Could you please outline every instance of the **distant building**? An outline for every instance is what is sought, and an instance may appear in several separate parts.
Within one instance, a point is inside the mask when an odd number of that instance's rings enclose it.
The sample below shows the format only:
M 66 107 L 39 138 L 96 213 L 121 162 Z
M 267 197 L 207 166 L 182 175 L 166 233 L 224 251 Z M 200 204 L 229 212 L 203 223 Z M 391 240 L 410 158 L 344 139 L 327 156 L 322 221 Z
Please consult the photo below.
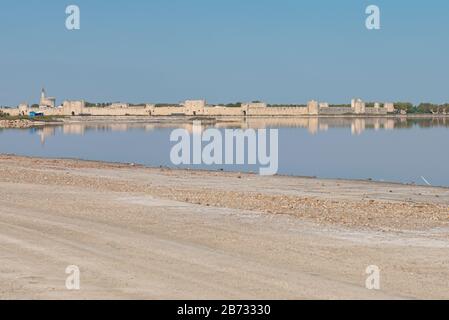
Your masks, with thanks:
M 243 108 L 266 108 L 267 106 L 267 104 L 263 102 L 252 102 L 248 103 L 244 103 L 240 106 Z
M 41 96 L 39 105 L 40 107 L 55 108 L 56 104 L 56 98 L 52 97 L 48 97 L 47 98 L 45 89 L 43 88 L 41 92 Z
M 20 115 L 24 115 L 23 116 L 28 114 L 28 110 L 29 108 L 28 104 L 24 103 L 23 103 L 18 106 L 19 112 Z
M 85 102 L 83 100 L 79 100 L 77 101 L 64 101 L 63 103 L 62 110 L 62 114 L 65 115 L 70 115 L 74 116 L 78 115 L 83 114 L 85 106 Z
M 360 99 L 352 99 L 351 103 L 351 107 L 354 113 L 357 114 L 365 114 L 366 112 L 366 106 L 365 102 L 364 102 Z
M 129 108 L 129 104 L 128 103 L 124 103 L 118 102 L 117 103 L 113 103 L 108 107 L 113 108 Z
M 199 115 L 204 114 L 204 110 L 206 106 L 206 100 L 202 99 L 204 100 L 187 100 L 181 105 L 185 108 L 185 112 L 186 114 Z
M 185 100 L 182 104 L 185 108 L 194 109 L 200 109 L 206 107 L 206 100 L 202 99 L 204 100 Z
M 180 104 L 171 105 L 167 104 L 157 106 L 153 104 L 137 105 L 119 102 L 104 106 L 94 105 L 90 104 L 86 108 L 86 103 L 82 100 L 69 101 L 65 100 L 61 106 L 56 107 L 56 99 L 52 97 L 47 97 L 45 89 L 42 89 L 39 105 L 34 105 L 30 107 L 26 104 L 21 104 L 16 108 L 10 109 L 0 108 L 0 111 L 13 115 L 28 115 L 32 112 L 37 113 L 41 113 L 47 116 L 77 116 L 81 115 L 102 116 L 195 116 L 230 116 L 279 117 L 312 115 L 310 116 L 327 115 L 343 116 L 352 114 L 357 115 L 385 115 L 400 112 L 394 109 L 394 103 L 374 103 L 374 107 L 366 107 L 366 104 L 360 99 L 351 99 L 351 106 L 334 106 L 330 107 L 328 103 L 313 100 L 308 102 L 307 106 L 301 105 L 280 105 L 268 106 L 267 103 L 256 101 L 228 106 L 208 106 L 205 99 L 197 100 L 187 100 Z M 311 128 L 314 132 L 321 128 L 318 123 L 314 123 L 315 117 L 310 117 Z M 359 132 L 363 127 L 363 123 L 355 123 L 353 132 Z M 377 124 L 377 129 L 381 126 Z
M 319 105 L 317 101 L 313 100 L 311 101 L 309 101 L 307 105 L 308 113 L 310 115 L 318 115 L 319 113 Z
M 386 109 L 388 113 L 394 113 L 395 111 L 394 104 L 389 102 L 384 104 L 384 108 Z

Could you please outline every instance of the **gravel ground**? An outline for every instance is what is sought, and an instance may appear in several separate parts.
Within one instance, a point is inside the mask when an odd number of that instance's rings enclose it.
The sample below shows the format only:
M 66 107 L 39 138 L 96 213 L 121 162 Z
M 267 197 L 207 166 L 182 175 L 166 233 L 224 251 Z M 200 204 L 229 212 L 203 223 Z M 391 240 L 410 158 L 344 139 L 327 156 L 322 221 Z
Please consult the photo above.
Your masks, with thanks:
M 81 298 L 208 299 L 260 299 L 439 298 L 449 298 L 449 259 L 447 254 L 449 245 L 449 189 L 358 181 L 329 180 L 289 177 L 264 177 L 248 174 L 143 168 L 139 166 L 72 160 L 51 160 L 2 155 L 0 162 L 0 298 L 73 299 Z M 81 291 L 70 291 L 65 288 L 65 267 L 76 264 L 81 269 Z M 381 290 L 373 291 L 365 289 L 365 268 L 375 264 L 381 268 Z
M 29 128 L 35 126 L 40 124 L 29 120 L 24 119 L 12 120 L 4 120 L 0 119 L 0 128 Z

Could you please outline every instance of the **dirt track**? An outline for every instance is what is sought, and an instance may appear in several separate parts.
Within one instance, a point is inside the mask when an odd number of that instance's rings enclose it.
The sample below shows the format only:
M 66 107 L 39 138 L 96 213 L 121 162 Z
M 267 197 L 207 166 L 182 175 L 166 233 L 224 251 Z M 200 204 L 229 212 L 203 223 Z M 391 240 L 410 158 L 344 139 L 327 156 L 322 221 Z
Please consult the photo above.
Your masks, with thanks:
M 72 299 L 83 298 L 140 298 L 149 299 L 180 298 L 197 299 L 322 298 L 326 299 L 371 298 L 449 298 L 449 189 L 407 186 L 379 183 L 280 177 L 263 177 L 242 174 L 178 171 L 111 164 L 66 160 L 46 160 L 0 155 L 0 298 Z M 81 291 L 68 291 L 65 287 L 65 267 L 76 264 L 81 269 Z M 370 264 L 381 267 L 381 291 L 372 291 L 365 289 L 366 269 Z

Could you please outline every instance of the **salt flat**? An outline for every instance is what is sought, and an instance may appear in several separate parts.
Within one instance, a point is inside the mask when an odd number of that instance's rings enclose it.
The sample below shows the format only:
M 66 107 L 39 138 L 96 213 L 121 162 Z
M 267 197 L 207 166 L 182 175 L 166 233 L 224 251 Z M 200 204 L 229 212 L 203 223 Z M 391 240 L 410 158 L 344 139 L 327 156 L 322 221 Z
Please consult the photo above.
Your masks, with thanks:
M 4 155 L 0 160 L 0 299 L 88 299 L 139 298 L 148 299 L 370 299 L 449 298 L 449 261 L 447 253 L 449 242 L 449 189 L 357 181 L 326 180 L 285 177 L 263 177 L 247 174 L 158 169 L 124 165 L 72 160 L 49 160 Z M 372 291 L 365 288 L 365 268 L 375 264 L 381 268 L 381 291 Z M 68 291 L 65 286 L 67 265 L 77 265 L 81 272 L 81 291 Z

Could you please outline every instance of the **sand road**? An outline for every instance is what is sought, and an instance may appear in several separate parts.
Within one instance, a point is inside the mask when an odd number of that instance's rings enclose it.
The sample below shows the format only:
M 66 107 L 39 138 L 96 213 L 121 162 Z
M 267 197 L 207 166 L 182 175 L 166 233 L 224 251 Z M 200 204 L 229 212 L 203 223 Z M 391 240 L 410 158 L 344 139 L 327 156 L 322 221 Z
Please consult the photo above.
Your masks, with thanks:
M 374 299 L 449 298 L 449 189 L 378 183 L 282 177 L 262 177 L 243 174 L 182 171 L 69 160 L 49 160 L 0 155 L 0 299 Z M 74 264 L 80 268 L 80 291 L 67 290 L 65 268 Z M 381 290 L 367 290 L 365 269 L 371 265 L 379 266 Z

